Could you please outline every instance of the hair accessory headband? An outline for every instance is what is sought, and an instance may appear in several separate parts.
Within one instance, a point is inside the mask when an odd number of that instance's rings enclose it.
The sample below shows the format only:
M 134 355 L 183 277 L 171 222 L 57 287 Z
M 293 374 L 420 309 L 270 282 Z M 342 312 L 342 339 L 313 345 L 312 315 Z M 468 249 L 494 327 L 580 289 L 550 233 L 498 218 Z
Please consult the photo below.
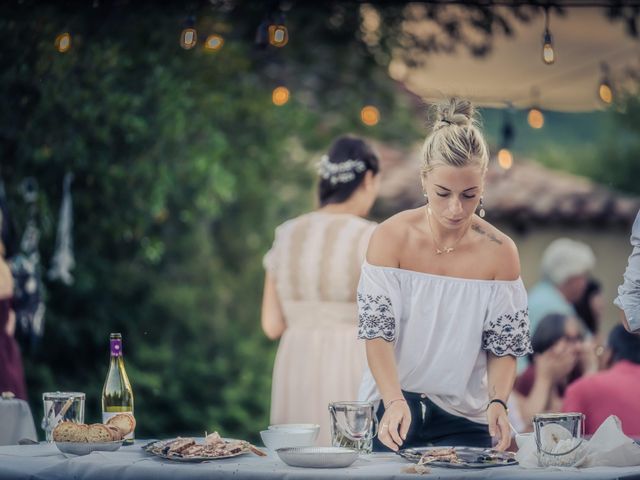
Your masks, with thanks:
M 354 180 L 356 178 L 356 174 L 366 171 L 366 166 L 365 161 L 349 159 L 339 163 L 329 162 L 329 155 L 323 155 L 317 166 L 320 177 L 334 185 L 338 183 L 347 183 Z

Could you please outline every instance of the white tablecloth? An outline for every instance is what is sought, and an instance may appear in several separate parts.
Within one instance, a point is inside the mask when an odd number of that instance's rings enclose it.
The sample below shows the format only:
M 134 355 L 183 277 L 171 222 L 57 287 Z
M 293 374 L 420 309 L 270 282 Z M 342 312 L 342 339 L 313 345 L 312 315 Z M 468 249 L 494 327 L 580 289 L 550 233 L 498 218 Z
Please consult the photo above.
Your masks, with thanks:
M 196 464 L 174 462 L 151 456 L 143 451 L 139 446 L 147 442 L 137 441 L 135 445 L 123 447 L 115 452 L 97 452 L 81 457 L 70 456 L 66 457 L 58 451 L 54 444 L 0 447 L 0 479 L 18 480 L 23 479 L 116 479 L 120 480 L 133 479 L 167 480 L 186 479 L 216 479 L 221 478 L 240 479 L 362 479 L 423 478 L 427 480 L 439 478 L 454 479 L 470 478 L 507 479 L 515 480 L 536 479 L 544 480 L 553 479 L 640 479 L 640 467 L 627 468 L 599 467 L 574 471 L 528 470 L 515 466 L 492 468 L 480 470 L 462 470 L 442 468 L 433 468 L 430 474 L 423 476 L 402 473 L 402 468 L 410 464 L 394 454 L 375 454 L 360 457 L 351 467 L 340 469 L 306 469 L 290 467 L 281 462 L 274 453 L 264 458 L 248 454 L 240 457 Z
M 28 439 L 37 441 L 37 434 L 35 428 L 34 421 L 28 404 L 24 400 L 16 399 L 0 399 L 0 445 L 16 445 L 20 439 Z

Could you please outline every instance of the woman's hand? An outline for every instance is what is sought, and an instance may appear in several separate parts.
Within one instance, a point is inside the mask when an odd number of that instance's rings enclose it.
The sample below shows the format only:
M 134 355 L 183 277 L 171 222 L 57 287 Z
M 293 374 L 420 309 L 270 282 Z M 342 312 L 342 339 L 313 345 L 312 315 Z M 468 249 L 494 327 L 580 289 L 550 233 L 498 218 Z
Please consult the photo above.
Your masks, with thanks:
M 498 401 L 493 403 L 490 403 L 487 409 L 487 416 L 489 431 L 491 437 L 499 436 L 499 442 L 494 448 L 500 451 L 504 451 L 510 446 L 511 440 L 511 428 L 506 409 Z
M 393 401 L 385 411 L 380 423 L 378 434 L 378 439 L 386 446 L 396 452 L 406 439 L 411 421 L 411 415 L 410 410 L 406 401 Z

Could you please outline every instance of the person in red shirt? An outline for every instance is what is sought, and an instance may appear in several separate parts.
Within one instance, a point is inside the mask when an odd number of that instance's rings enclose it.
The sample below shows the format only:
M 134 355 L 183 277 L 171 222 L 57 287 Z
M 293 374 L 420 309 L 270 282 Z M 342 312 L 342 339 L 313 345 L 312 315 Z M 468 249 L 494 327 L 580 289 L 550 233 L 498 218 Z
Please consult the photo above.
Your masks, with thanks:
M 640 373 L 640 336 L 627 332 L 622 325 L 617 325 L 611 332 L 608 339 L 608 347 L 605 353 L 608 357 L 608 369 L 599 373 L 580 378 L 568 387 L 564 395 L 563 412 L 581 412 L 585 414 L 585 434 L 592 435 L 609 415 L 615 415 L 621 420 L 623 432 L 627 435 L 636 438 L 640 438 Z

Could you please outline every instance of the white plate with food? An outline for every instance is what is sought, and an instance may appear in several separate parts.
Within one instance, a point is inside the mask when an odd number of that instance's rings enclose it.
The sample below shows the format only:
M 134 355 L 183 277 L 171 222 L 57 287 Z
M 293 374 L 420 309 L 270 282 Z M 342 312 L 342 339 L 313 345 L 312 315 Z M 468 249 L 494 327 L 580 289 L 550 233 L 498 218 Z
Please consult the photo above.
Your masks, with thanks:
M 404 449 L 396 452 L 404 458 L 419 465 L 428 465 L 437 467 L 456 468 L 464 469 L 469 468 L 477 469 L 517 465 L 518 463 L 513 452 L 499 452 L 497 450 L 473 447 L 420 447 Z
M 142 448 L 149 453 L 165 459 L 181 462 L 201 462 L 231 458 L 248 453 L 253 453 L 259 456 L 267 455 L 255 447 L 248 442 L 242 440 L 228 439 L 223 439 L 215 432 L 206 436 L 203 443 L 198 443 L 194 438 L 185 438 L 179 437 L 174 439 L 155 441 L 145 445 Z

